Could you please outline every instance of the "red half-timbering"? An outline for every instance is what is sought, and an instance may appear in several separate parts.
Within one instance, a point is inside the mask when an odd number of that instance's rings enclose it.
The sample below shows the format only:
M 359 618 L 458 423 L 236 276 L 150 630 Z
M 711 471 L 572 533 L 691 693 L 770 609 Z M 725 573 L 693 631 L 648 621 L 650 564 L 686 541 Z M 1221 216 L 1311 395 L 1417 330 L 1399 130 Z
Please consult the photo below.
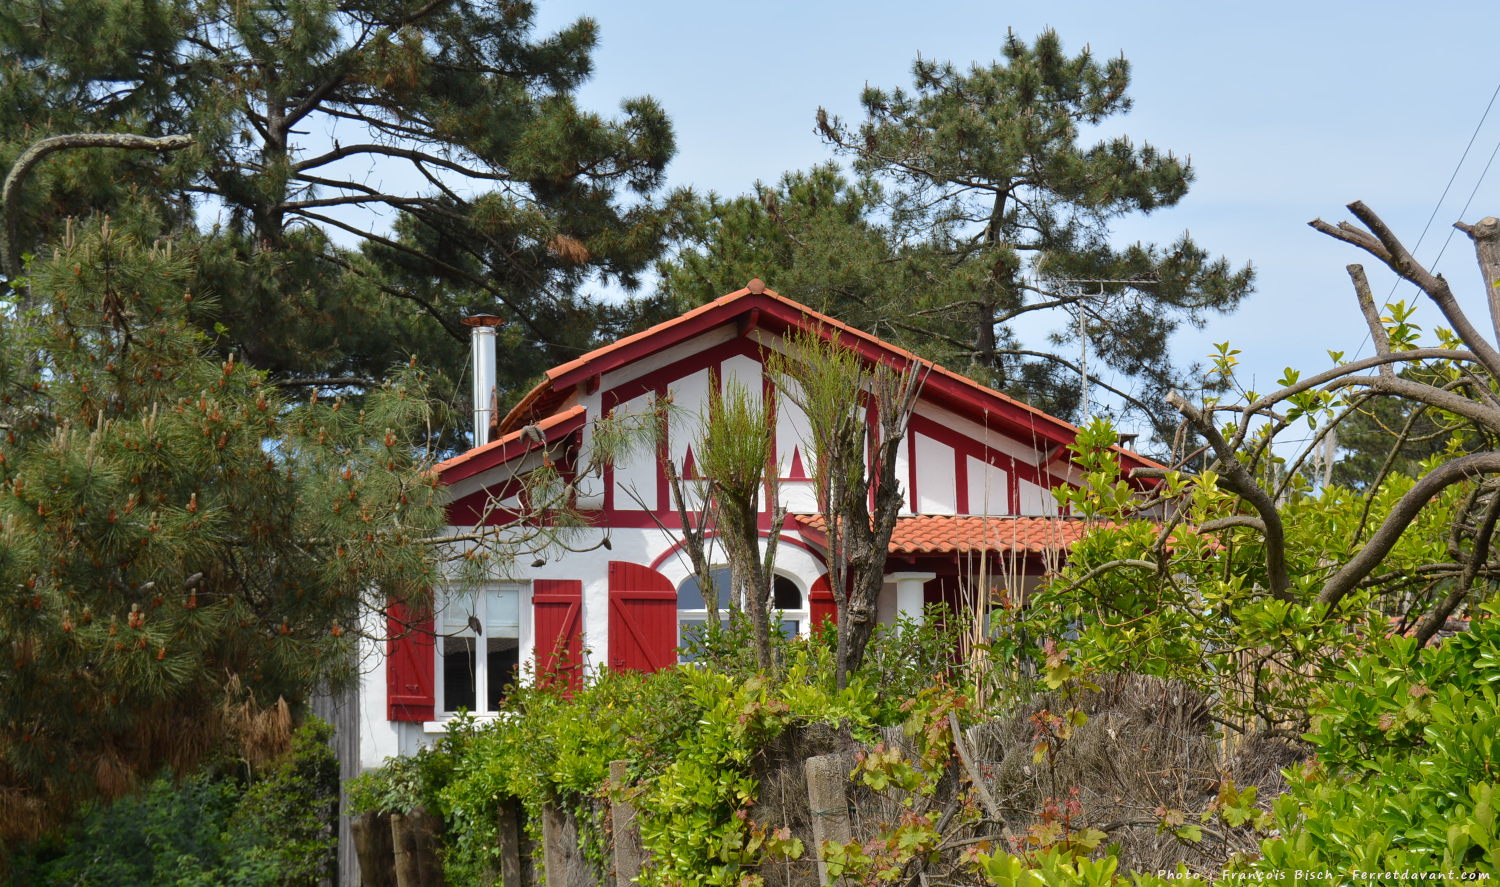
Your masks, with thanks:
M 608 566 L 609 594 L 609 664 L 611 668 L 652 672 L 666 668 L 676 662 L 677 632 L 677 593 L 671 582 L 663 575 L 647 567 L 628 562 L 611 561 Z
M 817 465 L 805 441 L 786 438 L 803 420 L 772 387 L 763 367 L 788 334 L 810 333 L 837 340 L 871 365 L 918 369 L 924 381 L 904 449 L 907 465 L 900 478 L 913 513 L 903 516 L 890 546 L 889 572 L 933 572 L 930 594 L 957 588 L 958 558 L 982 554 L 1028 575 L 1041 571 L 1038 550 L 1056 554 L 1077 538 L 1046 496 L 1049 489 L 1079 478 L 1067 445 L 1076 438 L 1077 427 L 753 284 L 749 287 L 555 368 L 497 425 L 498 440 L 441 463 L 435 475 L 449 490 L 449 523 L 454 526 L 495 525 L 525 519 L 527 500 L 517 476 L 538 465 L 554 466 L 565 481 L 584 479 L 570 494 L 582 517 L 621 553 L 641 562 L 607 561 L 586 549 L 537 560 L 542 575 L 576 577 L 536 579 L 531 583 L 530 632 L 539 680 L 578 687 L 586 647 L 612 668 L 656 671 L 676 663 L 678 623 L 675 577 L 680 578 L 678 540 L 660 531 L 681 525 L 669 491 L 667 460 L 673 460 L 685 486 L 698 485 L 701 469 L 686 416 L 702 415 L 731 374 L 780 413 L 770 418 L 781 477 L 780 492 L 793 514 L 774 528 L 769 509 L 760 516 L 763 537 L 776 533 L 802 565 L 794 576 L 807 591 L 808 624 L 816 631 L 839 618 L 822 555 L 826 542 L 820 531 L 810 478 Z M 420 720 L 432 717 L 434 653 L 429 619 L 425 631 L 409 631 L 391 645 L 390 708 L 392 719 Z M 640 410 L 666 425 L 656 444 L 589 474 L 586 457 L 595 423 L 615 410 Z M 1159 466 L 1137 454 L 1115 447 L 1122 470 Z M 607 636 L 584 638 L 586 609 L 592 631 L 607 630 Z M 1036 545 L 1018 543 L 1023 533 L 1043 533 Z

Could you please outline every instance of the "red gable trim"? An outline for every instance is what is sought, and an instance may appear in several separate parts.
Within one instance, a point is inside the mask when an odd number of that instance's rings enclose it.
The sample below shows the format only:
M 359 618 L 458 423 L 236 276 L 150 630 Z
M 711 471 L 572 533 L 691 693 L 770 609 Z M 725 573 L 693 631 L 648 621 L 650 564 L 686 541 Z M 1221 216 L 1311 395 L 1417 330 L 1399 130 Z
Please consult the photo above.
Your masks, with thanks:
M 547 372 L 547 378 L 523 398 L 500 423 L 499 429 L 515 431 L 527 417 L 558 402 L 570 388 L 754 312 L 757 327 L 781 333 L 790 328 L 813 330 L 826 337 L 836 333 L 867 359 L 903 370 L 915 364 L 928 369 L 922 395 L 940 403 L 991 414 L 1007 421 L 1023 434 L 1029 431 L 1034 441 L 1058 445 L 1074 442 L 1078 427 L 791 300 L 769 290 L 754 292 L 747 288 L 736 291 L 648 329 L 604 346 Z M 1125 467 L 1165 467 L 1130 450 L 1112 447 L 1126 461 Z
M 567 410 L 545 418 L 535 425 L 538 434 L 528 434 L 526 428 L 520 428 L 484 446 L 470 450 L 437 464 L 434 468 L 442 484 L 449 485 L 515 459 L 544 445 L 553 443 L 583 427 L 586 418 L 584 405 L 577 405 Z

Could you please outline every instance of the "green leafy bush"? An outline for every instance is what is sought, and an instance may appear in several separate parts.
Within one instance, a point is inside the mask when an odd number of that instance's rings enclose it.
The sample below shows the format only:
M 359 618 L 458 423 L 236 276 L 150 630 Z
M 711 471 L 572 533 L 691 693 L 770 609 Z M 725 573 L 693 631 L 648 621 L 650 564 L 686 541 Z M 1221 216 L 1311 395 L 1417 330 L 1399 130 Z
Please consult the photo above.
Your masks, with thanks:
M 247 786 L 233 776 L 204 772 L 177 781 L 158 779 L 141 792 L 94 808 L 71 828 L 21 850 L 12 861 L 10 884 L 40 887 L 114 887 L 118 885 L 171 885 L 175 887 L 296 887 L 316 884 L 332 871 L 335 837 L 332 826 L 338 795 L 338 766 L 328 742 L 331 728 L 315 720 L 296 731 L 291 752 Z
M 1495 812 L 1500 802 L 1500 703 L 1500 618 L 1500 603 L 1484 603 L 1470 631 L 1445 640 L 1440 646 L 1418 650 L 1412 639 L 1397 637 L 1380 641 L 1370 654 L 1349 662 L 1321 691 L 1308 737 L 1316 747 L 1317 763 L 1293 775 L 1288 791 L 1275 804 L 1275 824 L 1281 836 L 1262 844 L 1263 858 L 1253 866 L 1263 870 L 1314 870 L 1340 873 L 1396 871 L 1463 871 L 1500 874 L 1500 825 Z

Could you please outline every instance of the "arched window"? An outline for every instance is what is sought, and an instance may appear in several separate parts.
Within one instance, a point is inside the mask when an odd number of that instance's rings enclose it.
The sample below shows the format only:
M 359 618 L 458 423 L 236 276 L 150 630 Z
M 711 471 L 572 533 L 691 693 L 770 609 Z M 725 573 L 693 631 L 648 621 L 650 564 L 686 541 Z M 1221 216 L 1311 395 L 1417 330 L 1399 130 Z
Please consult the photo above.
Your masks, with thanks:
M 779 629 L 784 636 L 794 637 L 805 633 L 808 622 L 806 595 L 795 580 L 778 573 L 774 576 L 772 607 L 780 613 Z M 679 650 L 687 647 L 695 636 L 702 632 L 708 621 L 708 614 L 705 596 L 696 575 L 690 575 L 678 585 L 678 600 Z M 719 567 L 712 570 L 711 577 L 718 602 L 718 614 L 721 624 L 727 624 L 733 585 L 732 573 L 728 567 Z M 679 652 L 679 661 L 691 661 L 691 657 Z

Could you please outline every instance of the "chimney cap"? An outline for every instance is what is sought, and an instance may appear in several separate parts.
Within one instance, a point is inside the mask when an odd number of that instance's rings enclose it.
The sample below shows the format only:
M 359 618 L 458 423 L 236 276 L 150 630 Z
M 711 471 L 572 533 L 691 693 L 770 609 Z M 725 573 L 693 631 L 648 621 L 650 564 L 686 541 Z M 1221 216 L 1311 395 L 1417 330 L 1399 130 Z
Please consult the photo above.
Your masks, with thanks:
M 462 318 L 461 322 L 466 326 L 475 327 L 497 327 L 505 324 L 507 322 L 499 316 L 487 314 L 478 314 Z

